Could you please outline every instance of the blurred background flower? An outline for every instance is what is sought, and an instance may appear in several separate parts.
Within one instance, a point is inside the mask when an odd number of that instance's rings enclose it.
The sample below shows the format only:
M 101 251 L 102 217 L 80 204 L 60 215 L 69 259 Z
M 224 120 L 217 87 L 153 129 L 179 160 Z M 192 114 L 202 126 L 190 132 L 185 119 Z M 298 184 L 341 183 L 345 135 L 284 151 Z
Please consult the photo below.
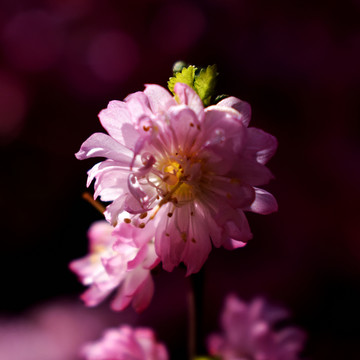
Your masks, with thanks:
M 96 115 L 112 99 L 123 99 L 127 94 L 143 89 L 143 83 L 156 83 L 165 86 L 175 61 L 181 59 L 199 66 L 216 63 L 220 72 L 218 92 L 234 95 L 249 102 L 253 108 L 252 125 L 275 135 L 279 141 L 277 156 L 268 164 L 277 179 L 266 187 L 278 200 L 280 212 L 264 217 L 248 215 L 254 238 L 243 248 L 230 253 L 219 249 L 211 253 L 205 268 L 204 326 L 209 334 L 217 328 L 217 312 L 226 293 L 233 290 L 247 300 L 260 293 L 283 304 L 294 313 L 294 322 L 308 332 L 307 353 L 317 359 L 359 358 L 360 316 L 359 306 L 360 300 L 359 184 L 360 178 L 359 100 L 360 86 L 360 2 L 355 0 L 303 2 L 248 0 L 179 0 L 170 2 L 163 0 L 116 1 L 72 0 L 5 0 L 0 3 L 0 136 L 2 171 L 0 179 L 1 197 L 2 260 L 0 270 L 4 275 L 0 311 L 5 317 L 20 316 L 37 304 L 65 294 L 77 296 L 83 289 L 67 266 L 70 260 L 83 256 L 87 247 L 86 231 L 93 221 L 101 219 L 101 215 L 81 198 L 90 162 L 78 162 L 74 156 L 82 141 L 95 131 L 102 131 Z M 153 327 L 169 349 L 171 359 L 183 358 L 186 326 L 186 287 L 183 269 L 170 274 L 162 273 L 155 276 L 155 294 L 151 306 L 141 315 L 130 314 L 138 324 Z M 52 282 L 43 280 L 50 273 Z
M 81 353 L 84 359 L 89 360 L 97 360 L 101 359 L 106 360 L 120 360 L 124 359 L 143 360 L 168 360 L 167 350 L 165 345 L 157 341 L 155 334 L 151 328 L 133 328 L 127 325 L 124 325 L 117 328 L 107 329 L 104 333 L 102 338 L 96 342 L 88 343 L 83 347 Z
M 80 349 L 86 342 L 96 340 L 109 325 L 114 325 L 109 313 L 101 309 L 90 311 L 77 301 L 63 298 L 54 300 L 50 302 L 44 302 L 29 310 L 21 316 L 2 316 L 0 319 L 0 358 L 5 360 L 72 360 L 79 359 Z
M 269 305 L 263 298 L 255 298 L 248 304 L 243 301 L 232 294 L 226 296 L 224 307 L 221 313 L 221 323 L 222 333 L 217 333 L 211 334 L 208 338 L 208 350 L 210 355 L 226 360 L 240 359 L 269 360 L 273 359 L 280 360 L 298 360 L 304 346 L 306 334 L 298 328 L 293 326 L 284 326 L 284 322 L 289 319 L 289 313 L 285 309 Z M 283 326 L 279 326 L 282 321 Z

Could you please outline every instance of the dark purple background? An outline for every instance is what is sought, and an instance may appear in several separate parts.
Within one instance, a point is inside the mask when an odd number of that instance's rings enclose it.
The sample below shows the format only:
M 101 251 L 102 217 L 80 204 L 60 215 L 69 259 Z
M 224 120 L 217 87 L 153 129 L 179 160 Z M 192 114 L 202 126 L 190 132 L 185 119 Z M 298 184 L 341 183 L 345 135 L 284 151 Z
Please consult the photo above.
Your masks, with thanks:
M 232 291 L 247 300 L 259 294 L 292 310 L 294 322 L 307 330 L 309 338 L 305 354 L 314 359 L 355 359 L 360 357 L 360 257 L 359 164 L 360 26 L 360 0 L 305 2 L 301 1 L 227 0 L 191 1 L 141 0 L 136 1 L 54 0 L 3 0 L 0 5 L 0 130 L 2 173 L 0 180 L 2 212 L 2 259 L 0 267 L 2 279 L 1 313 L 19 314 L 34 305 L 61 295 L 77 296 L 83 289 L 66 267 L 70 260 L 86 254 L 86 231 L 91 222 L 102 217 L 80 197 L 85 188 L 86 172 L 96 161 L 77 161 L 73 155 L 85 139 L 95 131 L 102 131 L 96 115 L 111 99 L 122 99 L 129 93 L 143 89 L 143 83 L 157 83 L 165 86 L 175 61 L 181 59 L 200 66 L 216 63 L 220 72 L 218 92 L 234 95 L 250 102 L 253 110 L 252 125 L 274 134 L 279 140 L 278 152 L 268 165 L 277 178 L 266 188 L 277 196 L 280 212 L 266 217 L 252 214 L 248 216 L 255 237 L 245 248 L 232 252 L 217 249 L 212 252 L 205 267 L 205 333 L 215 330 L 224 295 Z M 128 310 L 138 324 L 153 326 L 171 349 L 172 358 L 180 358 L 185 354 L 186 308 L 186 282 L 181 269 L 172 274 L 162 273 L 155 277 L 156 293 L 151 306 L 137 318 L 132 309 Z

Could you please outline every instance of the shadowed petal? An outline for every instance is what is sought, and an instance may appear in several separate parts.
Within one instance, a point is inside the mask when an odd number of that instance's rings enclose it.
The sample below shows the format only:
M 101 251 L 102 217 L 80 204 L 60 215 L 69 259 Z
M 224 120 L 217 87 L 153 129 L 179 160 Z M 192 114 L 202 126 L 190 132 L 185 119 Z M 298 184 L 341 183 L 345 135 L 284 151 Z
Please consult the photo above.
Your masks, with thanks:
M 249 124 L 251 117 L 251 108 L 250 104 L 235 97 L 231 96 L 222 100 L 218 103 L 215 105 L 218 107 L 230 107 L 238 111 L 241 115 L 241 120 L 243 124 L 247 127 Z
M 248 207 L 248 210 L 257 213 L 262 214 L 264 215 L 269 214 L 278 210 L 278 205 L 276 200 L 273 195 L 263 189 L 255 188 L 255 199 L 253 203 Z
M 247 156 L 254 159 L 261 164 L 265 164 L 275 153 L 277 148 L 277 141 L 275 137 L 259 129 L 255 128 L 249 128 L 247 135 L 246 149 L 244 153 L 246 157 Z

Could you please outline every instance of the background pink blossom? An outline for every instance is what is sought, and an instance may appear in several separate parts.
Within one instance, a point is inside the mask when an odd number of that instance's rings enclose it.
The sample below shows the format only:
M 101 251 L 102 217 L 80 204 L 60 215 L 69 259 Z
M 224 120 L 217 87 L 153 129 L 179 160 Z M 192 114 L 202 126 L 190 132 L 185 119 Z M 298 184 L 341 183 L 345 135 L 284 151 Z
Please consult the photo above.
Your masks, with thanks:
M 0 358 L 6 360 L 74 360 L 79 359 L 79 352 L 84 343 L 96 340 L 107 327 L 115 325 L 115 321 L 111 320 L 110 313 L 103 309 L 97 309 L 89 312 L 81 303 L 72 299 L 56 299 L 31 308 L 20 316 L 10 316 L 0 315 Z M 125 317 L 122 321 L 126 321 Z
M 2 261 L 1 266 L 3 295 L 0 301 L 0 312 L 10 315 L 19 314 L 40 301 L 61 294 L 79 295 L 83 288 L 66 266 L 71 260 L 83 256 L 87 248 L 86 229 L 102 216 L 81 198 L 90 162 L 78 162 L 73 155 L 90 132 L 103 131 L 96 115 L 112 99 L 122 99 L 129 93 L 143 89 L 143 83 L 166 84 L 173 61 L 183 59 L 200 66 L 217 63 L 220 74 L 218 92 L 236 96 L 249 102 L 253 108 L 252 125 L 277 136 L 280 147 L 269 165 L 276 178 L 266 189 L 277 197 L 279 212 L 265 217 L 248 215 L 254 238 L 245 248 L 230 252 L 221 250 L 211 253 L 205 268 L 205 327 L 209 331 L 217 328 L 217 311 L 221 306 L 224 294 L 232 290 L 247 300 L 260 293 L 292 310 L 295 322 L 308 332 L 308 354 L 315 359 L 360 359 L 358 341 L 360 334 L 360 296 L 359 163 L 360 27 L 359 22 L 360 4 L 359 0 L 314 1 L 216 0 L 141 0 L 137 1 L 53 0 L 5 0 L 0 2 L 1 97 L 13 95 L 0 101 L 0 133 L 2 169 L 0 178 L 2 211 L 1 216 Z M 156 275 L 156 290 L 151 306 L 136 320 L 143 325 L 155 326 L 159 336 L 171 349 L 170 359 L 183 358 L 187 355 L 183 345 L 186 326 L 184 270 Z M 119 57 L 119 69 L 112 57 L 111 47 Z M 131 49 L 132 62 L 125 55 L 126 49 Z M 109 77 L 108 69 L 113 69 L 115 77 Z M 105 41 L 102 34 L 114 34 Z M 164 326 L 169 320 L 172 329 Z M 51 281 L 44 275 L 51 274 Z

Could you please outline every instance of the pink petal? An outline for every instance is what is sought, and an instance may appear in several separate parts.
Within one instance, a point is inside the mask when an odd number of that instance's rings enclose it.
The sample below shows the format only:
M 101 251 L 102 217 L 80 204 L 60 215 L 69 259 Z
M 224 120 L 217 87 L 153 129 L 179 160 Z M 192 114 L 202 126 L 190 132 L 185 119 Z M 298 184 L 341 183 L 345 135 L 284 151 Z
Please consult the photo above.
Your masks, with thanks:
M 102 201 L 112 201 L 122 195 L 126 189 L 128 175 L 128 171 L 118 168 L 109 167 L 97 175 L 95 175 L 97 178 L 94 185 L 95 193 L 94 191 L 94 196 L 95 200 L 99 195 Z
M 154 244 L 149 244 L 148 247 L 148 252 L 147 256 L 142 265 L 144 269 L 152 269 L 156 267 L 160 262 L 160 259 L 156 253 Z
M 74 155 L 80 160 L 86 159 L 92 157 L 103 157 L 111 159 L 117 161 L 125 166 L 129 166 L 133 156 L 133 153 L 123 145 L 119 143 L 108 135 L 101 133 L 94 133 L 83 143 L 78 153 Z
M 118 216 L 124 209 L 126 197 L 126 194 L 123 194 L 116 199 L 109 205 L 106 208 L 104 215 L 107 221 L 114 225 L 116 224 L 118 220 Z
M 247 137 L 245 155 L 249 157 L 254 159 L 261 164 L 265 164 L 275 153 L 278 145 L 277 140 L 275 137 L 259 129 L 255 128 L 249 128 L 247 133 Z
M 276 200 L 273 195 L 263 189 L 255 188 L 255 199 L 254 201 L 246 210 L 265 215 L 274 212 L 278 210 L 278 205 Z
M 124 277 L 127 269 L 127 261 L 128 259 L 126 258 L 128 254 L 118 254 L 114 256 L 103 258 L 101 259 L 105 270 L 109 276 L 109 280 L 107 282 L 111 283 L 113 279 L 117 284 L 120 280 L 120 279 Z
M 139 136 L 139 134 L 135 129 L 133 124 L 131 120 L 131 116 L 127 108 L 126 102 L 118 101 L 113 101 L 109 102 L 108 107 L 100 112 L 99 115 L 100 122 L 107 131 L 111 137 L 112 137 L 120 143 L 131 149 L 133 149 L 136 142 Z
M 93 282 L 93 278 L 94 272 L 98 266 L 97 264 L 94 264 L 93 259 L 91 255 L 87 255 L 87 256 L 74 260 L 69 263 L 69 269 L 76 274 L 83 285 L 88 285 L 92 283 Z
M 200 122 L 202 122 L 204 118 L 204 107 L 202 102 L 200 98 L 196 92 L 192 88 L 185 84 L 177 82 L 174 87 L 174 91 L 178 98 L 179 98 L 180 104 L 182 104 L 186 105 L 191 109 L 192 109 L 197 116 Z
M 103 291 L 99 289 L 99 287 L 95 285 L 92 285 L 89 289 L 84 292 L 80 297 L 84 302 L 86 306 L 93 307 L 99 304 L 100 303 L 110 294 L 112 290 Z
M 252 186 L 242 183 L 242 181 L 237 179 L 231 179 L 224 177 L 219 176 L 217 177 L 214 176 L 214 178 L 210 184 L 206 186 L 206 189 L 214 194 L 218 202 L 227 202 L 231 208 L 243 208 L 249 206 L 254 201 L 255 197 L 255 192 Z
M 131 245 L 135 247 L 137 246 L 134 240 L 135 235 L 138 229 L 133 226 L 132 224 L 128 224 L 124 222 L 121 222 L 114 227 L 113 235 L 116 239 L 116 240 L 113 246 L 113 250 L 119 252 L 117 246 L 120 244 L 126 244 Z
M 143 283 L 139 289 L 140 290 L 136 293 L 132 302 L 132 305 L 136 312 L 141 312 L 146 308 L 147 308 L 150 303 L 154 293 L 154 283 L 151 275 L 149 271 L 148 275 Z
M 87 236 L 89 240 L 90 244 L 90 252 L 93 252 L 93 248 L 99 245 L 109 246 L 113 243 L 115 239 L 112 235 L 112 233 L 114 229 L 109 223 L 103 220 L 98 220 L 100 221 L 96 221 L 92 224 L 87 232 Z
M 142 186 L 139 181 L 135 174 L 131 173 L 130 173 L 128 177 L 128 181 L 127 182 L 128 188 L 131 194 L 137 201 L 143 210 L 144 208 L 145 210 L 147 203 L 148 197 L 146 193 L 143 190 Z
M 220 350 L 221 350 L 224 343 L 224 339 L 221 335 L 217 334 L 212 334 L 208 337 L 207 342 L 207 348 L 209 352 L 210 355 L 215 356 L 220 354 Z
M 121 172 L 120 171 L 124 174 L 128 174 L 129 172 L 129 167 L 125 166 L 121 163 L 113 160 L 106 160 L 96 164 L 87 172 L 88 176 L 87 183 L 87 187 L 89 187 L 94 178 L 99 178 L 103 173 L 108 172 L 114 170 Z M 136 165 L 138 165 L 138 162 L 136 162 Z M 123 177 L 123 175 L 120 176 Z
M 139 91 L 130 95 L 126 97 L 125 101 L 127 105 L 133 124 L 139 126 L 145 121 L 147 122 L 150 121 L 153 114 L 150 108 L 148 97 L 144 93 Z
M 189 216 L 194 216 L 194 220 L 190 220 L 196 224 L 197 223 L 202 226 L 208 230 L 208 234 L 211 240 L 215 247 L 220 247 L 222 244 L 222 227 L 218 226 L 209 210 L 207 206 L 196 200 L 194 208 L 192 211 L 194 215 Z
M 244 242 L 227 237 L 227 238 L 223 240 L 223 244 L 222 244 L 225 249 L 229 250 L 233 250 L 244 247 L 246 244 L 246 242 Z
M 164 88 L 158 85 L 146 84 L 145 87 L 144 93 L 147 97 L 149 101 L 151 109 L 154 114 L 159 113 L 166 112 L 170 106 L 177 105 L 174 99 L 168 91 Z
M 232 177 L 241 179 L 241 181 L 245 183 L 253 186 L 257 186 L 267 184 L 270 180 L 274 178 L 270 170 L 265 166 L 253 160 L 248 159 L 244 157 L 240 157 L 234 165 L 234 167 L 231 172 Z
M 245 215 L 244 215 L 243 211 L 238 209 L 237 214 L 231 220 L 227 221 L 225 225 L 225 229 L 227 234 L 230 239 L 230 242 L 226 242 L 222 245 L 227 249 L 231 249 L 244 246 L 244 242 L 245 243 L 252 238 L 252 234 L 247 220 Z
M 150 271 L 143 269 L 139 267 L 128 272 L 124 282 L 120 288 L 116 296 L 111 304 L 111 308 L 114 310 L 120 311 L 126 308 L 132 300 L 135 294 L 146 279 Z
M 174 220 L 174 215 L 171 219 L 166 215 L 169 211 L 169 207 L 163 206 L 160 210 L 156 216 L 160 219 L 159 223 L 157 225 L 155 236 L 155 249 L 162 262 L 163 268 L 167 271 L 171 271 L 180 263 L 185 246 L 185 243 L 181 236 L 176 223 Z M 176 210 L 182 210 L 180 208 Z
M 180 106 L 173 107 L 168 111 L 168 115 L 170 118 L 170 127 L 172 131 L 172 135 L 176 142 L 175 146 L 177 147 L 180 145 L 182 149 L 186 152 L 190 152 L 195 143 L 196 138 L 200 133 L 199 120 L 194 111 L 185 106 L 178 105 Z
M 245 146 L 246 127 L 242 124 L 240 114 L 236 111 L 230 108 L 223 108 L 215 106 L 206 107 L 205 114 L 205 119 L 203 127 L 203 142 L 207 148 L 213 150 L 215 154 L 220 155 L 224 161 L 231 161 L 235 154 L 239 154 Z
M 251 108 L 250 104 L 235 97 L 231 96 L 226 98 L 222 100 L 218 103 L 215 105 L 218 107 L 230 107 L 238 111 L 241 115 L 241 120 L 243 124 L 247 127 L 249 124 L 251 117 Z
M 199 217 L 195 214 L 191 226 L 182 259 L 187 268 L 186 276 L 199 271 L 203 265 L 207 258 L 211 250 L 211 242 L 209 234 L 209 229 L 206 227 L 207 223 L 203 218 L 201 222 Z
M 123 210 L 124 210 L 131 214 L 139 214 L 150 210 L 149 206 L 148 208 L 149 203 L 145 200 L 141 202 L 131 194 L 127 194 L 125 198 L 125 202 Z
M 138 251 L 135 257 L 127 263 L 127 269 L 129 270 L 133 270 L 137 267 L 141 265 L 141 264 L 144 260 L 147 254 L 147 245 L 143 245 Z

